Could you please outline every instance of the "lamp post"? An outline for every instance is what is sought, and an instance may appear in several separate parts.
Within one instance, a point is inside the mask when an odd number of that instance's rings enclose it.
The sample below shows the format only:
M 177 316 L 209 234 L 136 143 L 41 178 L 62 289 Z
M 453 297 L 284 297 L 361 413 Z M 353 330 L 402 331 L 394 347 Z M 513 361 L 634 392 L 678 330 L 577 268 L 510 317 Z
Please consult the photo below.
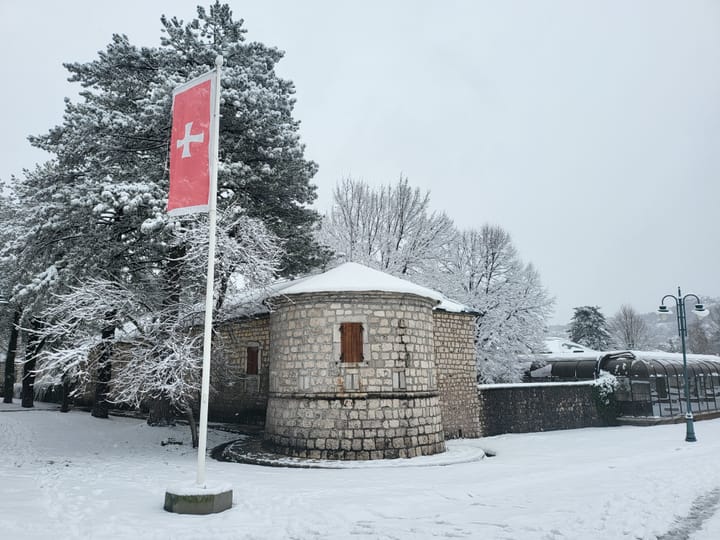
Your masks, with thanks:
M 683 367 L 684 389 L 686 401 L 686 442 L 696 442 L 689 387 L 687 364 L 686 346 L 687 328 L 686 310 L 685 303 L 688 298 L 695 298 L 695 305 L 693 310 L 697 316 L 702 318 L 708 314 L 708 310 L 703 305 L 697 295 L 691 294 L 682 295 L 680 287 L 679 286 L 677 296 L 671 294 L 664 296 L 658 309 L 658 314 L 662 316 L 672 314 L 672 312 L 665 304 L 666 299 L 670 298 L 674 300 L 676 307 L 676 315 L 678 327 L 678 332 L 681 339 L 681 346 L 683 358 Z

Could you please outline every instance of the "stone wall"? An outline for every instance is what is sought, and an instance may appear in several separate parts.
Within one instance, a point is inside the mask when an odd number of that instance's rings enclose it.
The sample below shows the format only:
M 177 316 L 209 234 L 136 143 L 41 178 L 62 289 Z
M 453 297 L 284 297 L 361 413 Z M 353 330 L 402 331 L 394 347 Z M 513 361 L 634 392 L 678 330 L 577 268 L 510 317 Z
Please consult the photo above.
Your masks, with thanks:
M 211 386 L 216 392 L 211 393 L 209 405 L 209 418 L 218 421 L 228 421 L 260 425 L 264 424 L 267 405 L 269 380 L 270 323 L 268 315 L 226 322 L 218 326 L 213 343 L 213 367 L 211 371 Z M 257 346 L 259 350 L 258 375 L 246 374 L 247 350 L 248 346 Z M 214 361 L 222 355 L 224 362 Z
M 301 294 L 277 299 L 270 327 L 270 355 L 272 362 L 265 436 L 267 443 L 288 454 L 303 455 L 310 451 L 325 451 L 325 457 L 344 459 L 372 459 L 434 453 L 445 450 L 438 395 L 434 348 L 432 301 L 415 295 L 383 292 Z M 343 363 L 340 358 L 340 325 L 347 322 L 358 322 L 363 324 L 363 362 Z M 342 452 L 333 452 L 337 440 Z
M 520 433 L 602 426 L 592 396 L 592 387 L 590 383 L 539 383 L 535 384 L 501 385 L 480 385 L 478 392 L 481 430 L 483 437 L 505 433 Z
M 451 313 L 437 310 L 433 312 L 434 324 L 434 337 L 435 359 L 438 375 L 438 386 L 445 438 L 468 437 L 480 437 L 479 411 L 480 407 L 477 392 L 477 382 L 474 342 L 475 323 L 473 315 L 464 313 Z
M 274 431 L 266 437 L 266 444 L 271 448 L 288 455 L 317 459 L 338 459 L 357 460 L 403 458 L 435 454 L 445 450 L 439 407 L 436 396 L 418 397 L 401 397 L 379 396 L 322 398 L 314 395 L 282 397 L 277 396 L 269 402 L 267 421 Z
M 278 299 L 271 320 L 271 357 L 274 361 L 269 391 L 285 394 L 299 392 L 327 393 L 346 392 L 385 392 L 398 390 L 417 391 L 437 390 L 434 360 L 432 301 L 413 295 L 393 293 L 322 293 L 295 295 L 290 299 Z M 365 361 L 358 363 L 341 363 L 339 347 L 339 325 L 344 322 L 363 322 L 366 344 Z M 394 384 L 393 372 L 404 372 L 405 389 Z M 358 375 L 354 380 L 344 375 Z

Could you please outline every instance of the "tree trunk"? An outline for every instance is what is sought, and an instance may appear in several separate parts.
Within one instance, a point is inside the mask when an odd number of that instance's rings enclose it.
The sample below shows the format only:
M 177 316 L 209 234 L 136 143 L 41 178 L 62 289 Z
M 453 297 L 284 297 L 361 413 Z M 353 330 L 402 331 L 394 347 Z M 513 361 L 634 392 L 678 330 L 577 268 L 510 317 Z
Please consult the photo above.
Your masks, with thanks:
M 69 408 L 70 402 L 69 395 L 71 390 L 70 386 L 70 382 L 67 378 L 63 378 L 62 386 L 62 390 L 61 405 L 60 412 L 69 412 Z
M 26 356 L 23 368 L 21 406 L 25 408 L 32 408 L 34 405 L 34 388 L 36 363 L 38 354 L 42 346 L 42 342 L 36 332 L 40 326 L 40 321 L 34 317 L 31 321 L 31 330 L 27 332 L 26 341 Z
M 168 256 L 168 260 L 165 269 L 164 298 L 164 308 L 173 310 L 179 316 L 179 311 L 181 296 L 181 285 L 180 281 L 184 262 L 183 260 L 186 255 L 186 248 L 183 246 L 176 246 L 170 249 Z
M 13 322 L 10 331 L 10 336 L 6 358 L 4 376 L 3 399 L 4 403 L 13 403 L 13 399 L 15 378 L 15 361 L 17 349 L 17 344 L 19 333 L 19 325 L 22 311 L 18 306 L 14 313 Z
M 175 425 L 175 418 L 172 405 L 169 399 L 164 398 L 150 400 L 149 405 L 149 414 L 147 420 L 147 424 L 151 426 L 171 426 Z
M 108 396 L 111 378 L 112 366 L 111 357 L 112 351 L 111 338 L 114 336 L 115 328 L 114 324 L 109 324 L 101 330 L 102 348 L 100 356 L 98 360 L 97 375 L 97 381 L 95 387 L 95 392 L 91 416 L 98 418 L 108 418 L 109 410 Z M 107 312 L 105 316 L 106 321 L 110 321 L 114 316 L 114 312 Z
M 185 409 L 185 413 L 190 429 L 191 433 L 192 447 L 197 448 L 199 444 L 198 430 L 193 411 L 191 407 L 187 406 Z
M 235 270 L 236 266 L 224 270 L 223 272 L 221 268 L 221 276 L 219 285 L 216 291 L 216 296 L 217 296 L 214 308 L 214 311 L 217 312 L 222 308 L 225 300 L 228 288 L 230 282 L 230 278 Z M 218 272 L 216 268 L 216 276 Z
M 163 307 L 167 317 L 178 317 L 181 297 L 181 286 L 180 279 L 186 250 L 184 246 L 175 246 L 170 251 L 165 269 L 164 296 Z M 164 426 L 175 425 L 174 407 L 170 400 L 164 397 L 149 399 L 149 414 L 146 423 L 151 426 Z

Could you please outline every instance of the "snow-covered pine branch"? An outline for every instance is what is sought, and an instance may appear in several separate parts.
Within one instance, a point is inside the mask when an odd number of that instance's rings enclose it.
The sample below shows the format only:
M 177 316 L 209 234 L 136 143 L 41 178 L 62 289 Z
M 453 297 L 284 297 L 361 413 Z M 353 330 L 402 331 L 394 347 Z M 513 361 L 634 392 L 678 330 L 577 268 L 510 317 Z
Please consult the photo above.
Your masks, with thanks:
M 262 221 L 249 217 L 245 211 L 235 205 L 220 212 L 218 216 L 217 227 L 215 306 L 219 309 L 223 304 L 228 283 L 233 276 L 240 276 L 244 287 L 251 289 L 264 287 L 275 279 L 280 267 L 283 247 L 280 240 L 268 230 Z M 204 288 L 209 243 L 207 221 L 207 215 L 187 217 L 175 220 L 169 225 L 172 229 L 171 245 L 185 246 L 182 262 L 187 275 L 191 276 L 195 287 Z
M 108 396 L 110 402 L 137 407 L 144 397 L 164 397 L 180 409 L 184 409 L 195 396 L 201 355 L 197 340 L 190 327 L 182 326 L 173 306 L 164 308 L 148 304 L 148 299 L 119 283 L 103 279 L 93 279 L 75 286 L 68 292 L 57 296 L 55 302 L 42 313 L 47 323 L 39 333 L 50 342 L 51 348 L 41 355 L 38 371 L 38 385 L 57 384 L 69 379 L 75 385 L 74 394 L 83 394 L 87 387 L 98 382 L 98 363 L 104 348 L 113 351 L 113 377 Z M 182 375 L 182 381 L 171 378 Z M 100 338 L 106 332 L 105 340 Z
M 598 351 L 608 350 L 611 343 L 611 337 L 606 319 L 600 310 L 600 306 L 580 306 L 574 308 L 574 312 L 568 332 L 569 339 L 572 341 Z
M 168 400 L 172 406 L 181 411 L 190 408 L 200 390 L 200 379 L 202 363 L 202 344 L 201 335 L 191 335 L 187 329 L 165 329 L 160 323 L 145 327 L 146 335 L 121 339 L 116 345 L 116 372 L 111 386 L 110 402 L 127 405 L 137 408 L 151 400 Z
M 167 303 L 167 292 L 153 290 L 153 280 L 145 284 L 136 280 L 128 283 L 104 278 L 91 278 L 70 287 L 69 291 L 55 296 L 53 302 L 43 313 L 43 319 L 49 322 L 41 331 L 54 347 L 43 355 L 39 370 L 40 382 L 45 384 L 71 380 L 79 385 L 75 392 L 82 392 L 87 384 L 98 383 L 99 360 L 104 351 L 112 350 L 113 378 L 107 397 L 109 402 L 136 407 L 145 400 L 164 400 L 179 410 L 187 409 L 196 396 L 199 378 L 201 351 L 197 333 L 192 330 L 204 291 L 208 238 L 207 227 L 203 217 L 172 221 L 173 233 L 168 242 L 182 247 L 182 257 L 174 262 L 184 268 L 182 278 L 186 288 L 178 298 L 179 303 Z M 216 290 L 221 290 L 231 273 L 236 274 L 244 287 L 260 288 L 269 284 L 275 276 L 281 254 L 278 240 L 259 220 L 249 217 L 236 207 L 221 213 L 218 223 L 218 266 Z

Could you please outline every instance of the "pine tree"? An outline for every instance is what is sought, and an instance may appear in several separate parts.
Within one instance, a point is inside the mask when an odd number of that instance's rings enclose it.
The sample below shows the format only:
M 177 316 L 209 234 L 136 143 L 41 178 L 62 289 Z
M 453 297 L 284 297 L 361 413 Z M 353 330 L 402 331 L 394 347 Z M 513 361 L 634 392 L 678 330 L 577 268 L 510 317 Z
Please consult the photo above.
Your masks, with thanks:
M 6 343 L 2 390 L 4 403 L 12 403 L 15 378 L 15 360 L 21 312 L 11 301 L 12 291 L 15 277 L 12 273 L 17 272 L 17 265 L 12 252 L 8 248 L 8 244 L 13 235 L 14 219 L 17 208 L 16 203 L 10 194 L 5 194 L 5 185 L 0 181 L 0 326 L 2 343 Z
M 315 187 L 309 183 L 318 166 L 304 158 L 304 148 L 298 137 L 299 123 L 292 118 L 294 85 L 278 77 L 273 69 L 284 53 L 256 42 L 246 43 L 241 20 L 233 20 L 229 6 L 216 2 L 208 11 L 199 6 L 197 18 L 185 24 L 175 18 L 161 17 L 164 35 L 159 48 L 133 46 L 125 35 L 114 35 L 110 44 L 93 62 L 64 64 L 71 74 L 70 81 L 83 85 L 80 103 L 67 102 L 64 122 L 45 135 L 31 138 L 31 143 L 57 156 L 56 168 L 28 181 L 36 188 L 56 184 L 50 191 L 59 205 L 74 205 L 76 212 L 111 225 L 114 232 L 121 231 L 126 241 L 144 234 L 158 237 L 175 223 L 165 215 L 171 96 L 172 88 L 212 68 L 216 54 L 224 57 L 221 106 L 220 161 L 218 177 L 219 209 L 239 204 L 250 216 L 259 218 L 284 243 L 286 252 L 281 269 L 287 275 L 302 273 L 319 262 L 311 228 L 318 216 L 307 206 L 315 199 Z
M 13 385 L 16 381 L 15 372 L 15 362 L 22 329 L 33 325 L 33 315 L 42 307 L 42 298 L 49 298 L 49 292 L 56 282 L 58 274 L 58 266 L 52 263 L 47 263 L 38 252 L 37 245 L 27 245 L 28 232 L 37 226 L 34 214 L 23 207 L 15 193 L 11 191 L 9 195 L 0 196 L 0 295 L 3 299 L 0 303 L 0 316 L 8 338 L 5 361 L 3 392 L 5 403 L 12 403 Z M 23 406 L 31 407 L 33 403 L 32 388 L 33 374 L 31 368 L 33 356 L 41 350 L 43 341 L 33 342 L 25 331 L 26 360 L 30 360 L 25 366 L 23 378 Z M 0 191 L 5 191 L 1 184 Z
M 229 6 L 217 2 L 208 10 L 198 7 L 198 17 L 186 24 L 174 18 L 162 17 L 164 36 L 159 47 L 136 47 L 123 35 L 114 35 L 110 44 L 91 62 L 66 64 L 71 80 L 83 86 L 78 103 L 67 100 L 63 122 L 43 135 L 30 138 L 32 144 L 50 153 L 54 158 L 16 181 L 16 191 L 22 207 L 33 210 L 25 214 L 26 227 L 18 228 L 13 255 L 25 274 L 17 277 L 14 288 L 24 293 L 23 314 L 28 321 L 44 309 L 52 298 L 48 293 L 62 294 L 96 276 L 124 286 L 178 318 L 183 303 L 195 303 L 203 275 L 186 258 L 193 246 L 176 235 L 179 230 L 205 227 L 201 221 L 168 217 L 165 211 L 168 182 L 167 169 L 172 88 L 213 68 L 215 55 L 223 54 L 218 211 L 240 210 L 247 220 L 262 224 L 263 237 L 275 236 L 284 248 L 280 272 L 289 275 L 303 272 L 322 261 L 312 237 L 312 227 L 318 216 L 307 206 L 315 199 L 315 188 L 309 183 L 317 166 L 304 158 L 304 148 L 298 137 L 299 123 L 292 117 L 294 89 L 292 83 L 279 78 L 273 68 L 283 55 L 278 49 L 245 41 L 242 21 L 233 19 Z M 225 261 L 216 268 L 222 279 L 216 306 L 221 306 L 229 275 L 256 257 L 245 251 L 243 261 Z M 29 288 L 34 275 L 54 269 L 55 280 L 41 295 L 39 288 Z M 240 225 L 227 233 L 240 247 L 247 244 L 243 234 L 247 229 Z M 101 334 L 112 335 L 111 327 L 103 327 Z M 100 322 L 106 315 L 101 310 L 95 316 Z
M 202 339 L 193 327 L 200 322 L 199 306 L 187 302 L 169 303 L 163 294 L 149 294 L 136 284 L 91 277 L 57 295 L 57 301 L 40 314 L 45 324 L 35 337 L 52 342 L 52 348 L 43 355 L 39 370 L 41 384 L 60 385 L 76 394 L 83 394 L 89 386 L 96 385 L 94 416 L 107 417 L 107 409 L 112 403 L 138 407 L 142 403 L 151 404 L 150 425 L 160 425 L 171 420 L 172 409 L 188 412 L 199 390 Z M 280 252 L 273 237 L 258 220 L 241 215 L 229 221 L 223 213 L 218 222 L 218 249 L 221 265 L 230 261 L 239 266 L 239 272 L 251 287 L 269 282 L 275 272 L 280 259 Z M 190 247 L 182 262 L 203 272 L 207 262 L 207 228 L 188 227 L 176 232 L 177 242 Z M 123 360 L 111 366 L 110 359 L 112 351 Z M 239 231 L 242 242 L 230 237 L 229 230 Z M 103 370 L 114 373 L 111 386 L 109 376 L 103 378 Z
M 577 343 L 598 351 L 608 350 L 611 343 L 611 338 L 606 320 L 598 306 L 582 306 L 574 308 L 574 314 L 568 331 L 569 339 Z

